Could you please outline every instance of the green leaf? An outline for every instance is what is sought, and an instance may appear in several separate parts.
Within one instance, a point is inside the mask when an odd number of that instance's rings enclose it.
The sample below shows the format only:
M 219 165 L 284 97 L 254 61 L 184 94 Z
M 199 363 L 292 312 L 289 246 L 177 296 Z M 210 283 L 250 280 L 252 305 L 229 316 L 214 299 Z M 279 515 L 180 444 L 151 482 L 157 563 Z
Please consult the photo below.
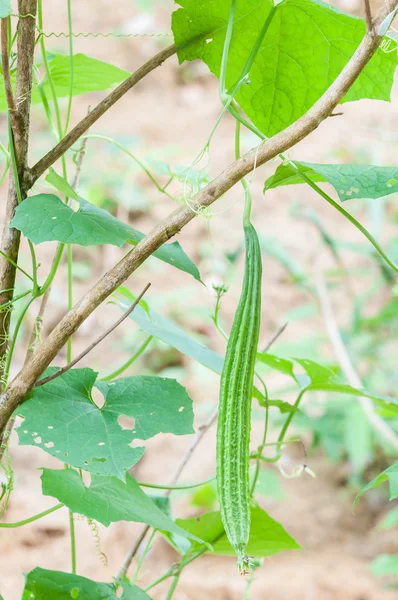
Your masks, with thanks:
M 162 316 L 153 309 L 146 303 L 141 302 L 131 314 L 130 318 L 138 324 L 143 331 L 161 340 L 165 343 L 175 348 L 183 354 L 194 359 L 214 372 L 221 373 L 223 365 L 223 357 L 194 340 L 190 337 L 170 320 Z M 131 303 L 135 298 L 126 287 L 118 289 L 119 295 L 117 296 L 120 306 L 124 309 L 132 304 Z
M 129 317 L 140 326 L 142 330 L 161 340 L 165 343 L 175 348 L 183 354 L 197 361 L 216 373 L 221 374 L 224 358 L 219 355 L 205 346 L 195 341 L 170 320 L 165 318 L 150 307 L 146 301 L 141 301 Z M 119 296 L 116 297 L 119 299 L 118 305 L 122 307 L 128 306 L 136 299 L 126 287 L 122 286 L 118 288 Z M 264 397 L 255 385 L 253 388 L 253 395 L 260 403 L 263 403 Z
M 398 575 L 398 554 L 381 554 L 374 559 L 371 564 L 371 569 L 373 574 L 378 577 Z
M 281 524 L 270 517 L 263 509 L 258 506 L 254 506 L 251 510 L 251 526 L 249 542 L 246 551 L 249 556 L 258 557 L 270 556 L 284 550 L 300 549 L 300 545 L 288 534 Z M 209 512 L 197 517 L 186 519 L 177 519 L 177 523 L 187 531 L 202 539 L 212 545 L 215 554 L 222 555 L 235 556 L 235 552 L 229 543 L 224 531 L 220 514 L 219 512 Z
M 280 501 L 284 499 L 284 494 L 279 473 L 269 468 L 260 468 L 255 488 L 255 494 L 267 499 L 271 498 L 274 500 Z
M 382 521 L 377 525 L 377 529 L 388 529 L 396 527 L 398 527 L 398 506 L 396 506 L 387 513 Z
M 110 244 L 120 247 L 128 241 L 134 244 L 138 243 L 145 235 L 114 217 L 105 210 L 95 206 L 79 197 L 80 209 L 76 212 L 70 207 L 63 203 L 57 196 L 50 194 L 39 194 L 28 198 L 18 206 L 11 224 L 15 228 L 19 230 L 36 245 L 48 241 L 57 241 L 70 244 L 78 244 L 84 246 L 93 246 L 103 244 Z M 191 275 L 200 282 L 200 275 L 198 269 L 185 253 L 177 241 L 160 247 L 153 255 L 163 261 Z M 59 176 L 54 177 L 55 172 L 51 177 L 53 184 L 61 187 Z
M 354 503 L 355 504 L 359 501 L 360 497 L 367 491 L 380 485 L 386 481 L 389 481 L 390 489 L 390 495 L 389 497 L 390 501 L 398 498 L 398 462 L 389 467 L 370 482 L 366 485 L 356 497 Z
M 193 419 L 192 402 L 184 388 L 174 380 L 160 377 L 142 376 L 122 378 L 112 382 L 100 382 L 96 385 L 105 396 L 107 402 L 99 409 L 92 399 L 92 390 L 98 374 L 90 369 L 72 369 L 52 381 L 33 389 L 28 398 L 15 412 L 25 419 L 17 430 L 20 445 L 35 445 L 69 465 L 102 475 L 114 475 L 124 480 L 127 470 L 140 459 L 144 451 L 144 447 L 130 447 L 131 442 L 138 439 L 145 440 L 159 433 L 189 434 L 193 432 Z M 135 419 L 134 430 L 122 429 L 118 422 L 121 414 Z M 58 369 L 50 368 L 44 373 L 45 377 Z
M 387 16 L 382 22 L 379 27 L 378 31 L 378 35 L 380 36 L 384 36 L 387 32 L 391 25 L 398 11 L 398 6 L 396 6 Z
M 316 362 L 309 359 L 305 359 L 295 358 L 295 362 L 301 365 L 310 379 L 312 385 L 316 386 L 318 384 L 327 385 L 330 381 L 334 382 L 336 378 L 336 374 L 333 370 L 328 367 L 323 366 Z
M 369 398 L 382 406 L 386 404 L 392 409 L 398 405 L 398 400 L 391 397 L 374 393 L 362 388 L 356 388 L 350 385 L 346 384 L 340 382 L 335 372 L 328 367 L 325 367 L 314 361 L 307 359 L 303 359 L 295 358 L 294 361 L 302 366 L 306 372 L 308 379 L 307 383 L 303 382 L 308 390 L 317 391 L 326 391 Z
M 371 461 L 373 448 L 372 441 L 372 435 L 373 431 L 368 418 L 363 409 L 357 402 L 347 408 L 347 415 L 344 420 L 345 436 L 345 448 L 354 473 L 362 473 L 366 466 Z
M 177 525 L 143 492 L 134 478 L 128 473 L 125 483 L 114 477 L 104 477 L 92 475 L 90 487 L 86 487 L 78 473 L 72 469 L 53 470 L 44 469 L 41 477 L 43 495 L 54 497 L 64 504 L 74 513 L 80 514 L 97 521 L 105 526 L 109 526 L 111 522 L 126 521 L 145 523 L 156 529 L 163 530 L 186 537 L 195 539 L 199 543 L 203 542 L 201 538 Z
M 47 570 L 37 567 L 26 575 L 25 587 L 22 596 L 22 600 L 71 600 L 75 599 L 80 600 L 117 600 L 117 598 L 124 600 L 150 600 L 149 596 L 141 589 L 135 586 L 130 586 L 126 584 L 122 584 L 124 592 L 122 596 L 116 594 L 115 584 L 99 583 L 78 575 L 57 571 Z
M 79 95 L 91 92 L 107 90 L 129 77 L 131 73 L 106 62 L 93 58 L 81 53 L 73 55 L 73 83 L 72 92 L 73 96 Z M 49 68 L 57 97 L 62 97 L 69 96 L 70 88 L 70 59 L 69 55 L 52 53 L 49 57 Z M 0 76 L 0 112 L 6 112 L 7 106 L 2 78 Z M 32 91 L 32 104 L 36 104 L 41 102 L 41 98 L 37 83 L 34 81 Z M 44 78 L 41 84 L 46 94 L 49 95 L 51 90 L 47 77 Z M 11 76 L 14 89 L 15 87 L 15 71 Z
M 398 192 L 398 167 L 386 167 L 370 165 L 340 164 L 318 164 L 293 161 L 299 170 L 314 182 L 328 182 L 334 187 L 341 201 L 364 198 L 375 199 Z M 264 191 L 281 186 L 306 183 L 296 172 L 290 163 L 280 165 L 274 174 L 265 181 Z
M 57 174 L 55 170 L 50 167 L 49 172 L 45 179 L 49 183 L 56 189 L 67 197 L 72 198 L 79 203 L 80 201 L 79 197 L 74 190 L 69 184 L 66 179 Z
M 266 365 L 272 369 L 290 377 L 296 381 L 297 381 L 296 377 L 294 373 L 294 363 L 287 359 L 281 358 L 271 354 L 267 353 L 263 353 L 259 352 L 257 355 L 257 360 Z
M 0 0 L 0 18 L 5 18 L 9 16 L 12 13 L 11 0 Z
M 278 4 L 268 30 L 263 39 L 247 79 L 239 89 L 236 99 L 252 121 L 265 134 L 270 137 L 297 120 L 317 101 L 341 72 L 355 52 L 365 33 L 365 22 L 318 0 L 285 0 Z M 200 58 L 207 64 L 211 72 L 219 78 L 222 53 L 231 4 L 230 0 L 178 0 L 182 8 L 173 13 L 172 26 L 180 62 Z M 238 0 L 227 68 L 227 87 L 231 88 L 236 82 L 273 5 L 270 0 Z M 387 54 L 379 49 L 345 96 L 343 101 L 350 101 L 362 98 L 373 98 L 389 100 L 396 63 L 395 53 Z

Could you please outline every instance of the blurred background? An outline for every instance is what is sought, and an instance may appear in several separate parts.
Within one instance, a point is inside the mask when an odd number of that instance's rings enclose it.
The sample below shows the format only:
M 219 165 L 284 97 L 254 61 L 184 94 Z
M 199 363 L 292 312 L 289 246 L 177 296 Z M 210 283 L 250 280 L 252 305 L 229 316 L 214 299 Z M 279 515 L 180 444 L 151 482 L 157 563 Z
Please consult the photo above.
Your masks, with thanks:
M 262 469 L 258 491 L 263 506 L 304 548 L 272 557 L 256 570 L 250 597 L 277 600 L 391 600 L 397 597 L 397 570 L 383 562 L 383 555 L 398 552 L 397 529 L 387 527 L 385 518 L 395 503 L 388 503 L 388 486 L 382 486 L 363 497 L 354 510 L 352 503 L 358 489 L 394 461 L 388 449 L 376 439 L 355 398 L 319 392 L 307 395 L 289 433 L 302 440 L 308 458 L 304 459 L 317 476 L 287 479 L 274 464 Z M 278 356 L 312 358 L 332 367 L 338 366 L 320 308 L 315 282 L 321 271 L 327 282 L 337 322 L 352 360 L 366 387 L 380 394 L 396 395 L 397 379 L 398 290 L 393 273 L 373 254 L 371 246 L 344 218 L 306 186 L 293 186 L 262 192 L 264 181 L 275 171 L 278 161 L 257 169 L 250 179 L 254 202 L 254 223 L 261 238 L 264 271 L 261 346 L 265 346 L 281 325 L 289 323 L 271 350 Z M 111 137 L 146 164 L 162 183 L 174 176 L 169 191 L 181 202 L 185 180 L 178 175 L 191 164 L 202 148 L 220 112 L 217 82 L 202 62 L 179 64 L 174 56 L 131 91 L 92 128 L 90 135 Z M 228 289 L 222 300 L 220 321 L 229 332 L 240 291 L 242 272 L 242 189 L 238 186 L 213 206 L 213 218 L 198 217 L 180 232 L 179 242 L 199 268 L 204 284 L 152 258 L 125 283 L 137 295 L 148 281 L 153 285 L 145 297 L 151 308 L 184 329 L 191 337 L 222 354 L 226 344 L 211 319 L 216 300 L 213 284 L 225 284 Z M 73 3 L 73 31 L 117 34 L 109 37 L 75 37 L 73 49 L 132 71 L 172 41 L 169 18 L 176 5 L 168 0 L 87 0 Z M 342 105 L 343 115 L 328 119 L 316 132 L 289 153 L 289 157 L 308 162 L 396 165 L 398 138 L 398 90 L 395 85 L 391 104 L 367 100 Z M 129 154 L 103 138 L 88 139 L 79 187 L 82 196 L 145 233 L 177 206 L 175 200 L 159 192 Z M 66 571 L 69 563 L 68 513 L 65 509 L 20 529 L 0 530 L 0 590 L 6 600 L 18 600 L 23 586 L 22 574 L 37 566 Z M 156 338 L 125 374 L 158 374 L 175 378 L 186 387 L 194 401 L 196 427 L 204 423 L 217 405 L 219 377 Z M 116 523 L 95 533 L 84 518 L 76 521 L 78 573 L 100 581 L 110 581 L 142 528 L 136 523 Z M 218 600 L 244 599 L 247 580 L 237 575 L 234 559 L 204 555 L 184 570 L 175 598 L 179 600 L 202 600 L 211 595 Z M 15 479 L 6 520 L 18 521 L 52 506 L 55 500 L 41 496 L 40 467 L 60 464 L 39 449 L 18 446 L 13 432 L 11 456 Z M 169 481 L 193 437 L 164 435 L 148 441 L 146 454 L 131 472 L 137 479 L 161 484 Z M 148 336 L 130 319 L 80 363 L 106 375 L 130 358 Z M 383 200 L 357 201 L 345 205 L 398 260 L 397 196 Z M 93 249 L 74 245 L 74 296 L 76 300 L 126 252 L 111 245 Z M 233 160 L 234 121 L 226 114 L 203 161 L 197 167 L 206 182 Z M 181 476 L 181 483 L 211 478 L 215 470 L 215 427 L 211 429 Z M 193 516 L 217 506 L 212 483 L 198 490 L 171 493 L 174 515 Z M 73 339 L 74 356 L 121 315 L 115 304 L 105 303 L 85 322 Z M 178 559 L 173 549 L 159 537 L 142 569 L 139 585 L 146 585 Z M 66 262 L 57 273 L 44 322 L 44 337 L 67 311 Z M 55 143 L 40 105 L 32 109 L 31 165 Z M 44 6 L 46 34 L 68 31 L 65 0 L 53 0 Z M 273 397 L 291 401 L 294 396 L 289 380 L 269 372 L 264 364 L 263 373 Z M 73 98 L 72 126 L 105 95 L 101 92 Z M 50 266 L 56 243 L 44 243 L 37 248 L 42 279 Z M 51 35 L 46 40 L 47 51 L 67 52 L 68 38 Z M 262 432 L 263 413 L 254 401 L 253 447 Z M 26 327 L 13 367 L 22 367 L 30 327 Z M 332 3 L 356 14 L 362 14 L 359 0 Z M 286 468 L 303 463 L 303 449 L 299 445 Z M 242 133 L 243 146 L 248 150 L 257 142 L 251 134 Z M 165 589 L 158 585 L 151 594 L 154 600 L 165 598 Z M 271 437 L 283 420 L 276 412 L 271 423 Z M 24 245 L 20 264 L 29 268 L 29 252 Z M 1 115 L 2 142 L 6 144 L 6 118 Z M 24 292 L 25 281 L 18 277 L 17 292 Z M 62 351 L 56 364 L 66 364 L 66 351 Z M 37 184 L 37 191 L 50 191 L 47 185 Z M 37 306 L 30 315 L 32 325 Z

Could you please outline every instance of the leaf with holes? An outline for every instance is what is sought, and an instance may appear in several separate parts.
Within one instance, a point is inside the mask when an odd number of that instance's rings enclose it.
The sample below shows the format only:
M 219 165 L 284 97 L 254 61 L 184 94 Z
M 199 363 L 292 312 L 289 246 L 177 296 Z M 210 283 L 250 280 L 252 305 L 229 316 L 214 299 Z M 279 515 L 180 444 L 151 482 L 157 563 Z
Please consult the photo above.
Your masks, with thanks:
M 193 538 L 198 542 L 203 543 L 202 539 L 180 527 L 143 492 L 134 478 L 128 473 L 125 483 L 114 477 L 91 476 L 91 484 L 87 488 L 78 473 L 72 469 L 53 470 L 44 469 L 41 477 L 43 494 L 56 498 L 65 505 L 74 513 L 81 514 L 106 526 L 113 522 L 126 521 L 145 523 L 156 529 L 164 530 L 181 536 Z
M 73 55 L 73 78 L 72 95 L 74 96 L 97 91 L 107 90 L 120 83 L 130 76 L 131 73 L 106 62 L 91 57 L 81 53 Z M 70 59 L 69 55 L 52 53 L 47 55 L 49 68 L 57 97 L 59 98 L 69 96 L 71 77 Z M 8 109 L 4 91 L 4 85 L 1 76 L 0 81 L 0 112 L 4 112 Z M 34 81 L 32 91 L 32 104 L 37 104 L 41 102 L 41 96 L 38 87 L 37 81 Z M 43 88 L 47 95 L 51 94 L 50 85 L 46 76 L 39 71 L 39 77 Z M 14 71 L 11 76 L 14 89 L 15 87 L 16 73 Z M 8 5 L 7 0 L 2 0 L 0 7 Z M 41 65 L 36 65 L 37 69 L 42 69 Z
M 140 588 L 122 583 L 123 592 L 122 596 L 116 593 L 116 589 L 114 584 L 99 583 L 78 575 L 57 571 L 48 570 L 37 567 L 26 575 L 25 586 L 21 600 L 77 600 L 116 600 L 119 598 L 126 600 L 150 600 L 149 596 Z
M 127 470 L 140 459 L 144 451 L 144 447 L 130 447 L 133 440 L 145 440 L 159 433 L 188 434 L 193 432 L 193 419 L 192 402 L 184 388 L 174 380 L 160 377 L 144 376 L 122 378 L 111 382 L 96 382 L 97 372 L 87 369 L 72 369 L 44 385 L 33 389 L 28 398 L 15 412 L 25 419 L 17 430 L 20 444 L 37 446 L 68 464 L 101 475 L 113 475 L 124 480 Z M 92 391 L 95 384 L 105 397 L 105 404 L 101 409 L 92 401 Z M 122 415 L 136 419 L 133 430 L 123 429 L 117 421 Z M 58 369 L 50 368 L 44 373 L 45 377 Z
M 58 197 L 52 194 L 39 194 L 28 198 L 17 207 L 11 226 L 19 230 L 36 245 L 48 241 L 57 241 L 68 244 L 76 244 L 84 246 L 94 246 L 102 244 L 110 244 L 120 247 L 128 241 L 135 244 L 145 237 L 143 233 L 133 228 L 114 217 L 105 210 L 95 206 L 79 197 L 80 208 L 77 212 L 62 202 Z M 198 269 L 185 253 L 177 241 L 170 244 L 165 244 L 153 253 L 155 257 L 191 275 L 200 282 L 200 275 Z M 61 187 L 59 176 L 50 176 L 51 183 Z
M 284 0 L 275 7 L 273 16 L 247 78 L 240 87 L 236 99 L 254 124 L 267 136 L 272 136 L 301 117 L 321 96 L 339 75 L 358 47 L 365 33 L 365 22 L 318 0 Z M 201 58 L 207 65 L 212 73 L 219 77 L 222 54 L 231 4 L 231 0 L 177 0 L 181 7 L 173 13 L 172 26 L 180 62 Z M 237 81 L 264 24 L 273 6 L 272 0 L 237 0 L 235 19 L 227 66 L 227 86 L 230 90 Z M 388 54 L 379 49 L 344 97 L 343 102 L 367 98 L 389 100 L 396 64 L 395 52 Z
M 336 191 L 341 201 L 364 198 L 375 199 L 398 192 L 398 167 L 386 167 L 371 165 L 339 164 L 318 164 L 293 161 L 299 170 L 314 182 L 326 182 L 332 185 Z M 296 172 L 290 163 L 280 165 L 274 174 L 265 181 L 264 191 L 282 186 L 306 183 Z
M 246 551 L 249 556 L 258 557 L 263 557 L 270 556 L 284 550 L 289 550 L 300 549 L 300 545 L 288 534 L 281 524 L 273 519 L 260 506 L 253 506 L 251 510 L 251 517 L 250 536 Z M 177 523 L 187 531 L 209 543 L 213 547 L 214 553 L 220 555 L 235 556 L 236 554 L 229 543 L 224 530 L 219 512 L 210 512 L 197 517 L 186 519 L 177 519 Z

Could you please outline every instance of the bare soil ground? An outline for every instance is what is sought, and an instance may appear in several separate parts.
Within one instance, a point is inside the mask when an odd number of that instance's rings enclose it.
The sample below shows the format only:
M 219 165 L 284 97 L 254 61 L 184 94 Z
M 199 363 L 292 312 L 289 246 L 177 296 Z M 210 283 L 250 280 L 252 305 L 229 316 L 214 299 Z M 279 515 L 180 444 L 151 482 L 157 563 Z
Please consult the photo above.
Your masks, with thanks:
M 304 549 L 269 558 L 257 572 L 251 598 L 278 600 L 394 600 L 398 594 L 370 575 L 369 562 L 380 553 L 398 551 L 397 543 L 391 533 L 373 533 L 373 529 L 386 507 L 382 505 L 371 507 L 364 499 L 353 514 L 351 493 L 341 486 L 341 467 L 332 466 L 319 456 L 310 463 L 318 478 L 305 477 L 284 482 L 286 498 L 282 503 L 267 501 L 264 506 L 300 543 Z M 198 64 L 181 72 L 174 57 L 127 96 L 95 126 L 92 133 L 135 138 L 137 155 L 189 165 L 204 143 L 219 113 L 216 81 Z M 290 154 L 294 157 L 313 162 L 355 161 L 394 164 L 398 134 L 398 95 L 395 87 L 392 104 L 364 101 L 343 106 L 343 116 L 327 120 L 313 135 Z M 317 208 L 329 230 L 347 241 L 362 241 L 359 235 L 341 216 L 302 185 L 275 191 L 263 197 L 262 184 L 275 168 L 276 163 L 258 169 L 252 178 L 255 224 L 264 236 L 278 237 L 298 263 L 311 267 L 320 248 L 316 232 L 304 221 L 292 220 L 289 213 L 293 201 Z M 0 531 L 0 590 L 5 600 L 18 600 L 23 586 L 22 574 L 37 566 L 67 571 L 69 564 L 68 514 L 64 509 L 23 528 Z M 82 190 L 92 190 L 95 183 L 109 198 L 117 198 L 122 184 L 124 197 L 132 201 L 131 223 L 145 232 L 175 207 L 172 201 L 158 194 L 144 176 L 134 169 L 130 174 L 125 157 L 110 152 L 103 143 L 91 140 L 82 177 Z M 215 300 L 206 288 L 152 261 L 132 277 L 127 285 L 137 293 L 148 280 L 153 284 L 148 300 L 165 314 L 169 313 L 190 330 L 207 337 L 207 344 L 221 352 L 225 343 L 210 325 L 208 314 Z M 179 242 L 197 263 L 206 283 L 225 276 L 224 252 L 235 250 L 241 238 L 240 218 L 243 196 L 239 187 L 216 204 L 214 212 L 226 211 L 209 222 L 200 217 L 179 234 Z M 74 5 L 74 30 L 83 32 L 130 31 L 168 31 L 169 0 L 156 3 L 157 11 L 142 19 L 133 0 L 86 0 Z M 211 596 L 218 600 L 242 600 L 246 581 L 237 575 L 234 560 L 205 555 L 185 570 L 174 600 L 203 600 Z M 101 581 L 111 581 L 141 526 L 123 523 L 100 529 L 101 547 L 108 559 L 108 567 L 101 565 L 93 536 L 84 520 L 77 520 L 79 574 Z M 18 521 L 53 505 L 53 499 L 41 497 L 39 468 L 57 463 L 38 449 L 19 447 L 14 433 L 11 453 L 16 485 L 7 511 L 7 521 Z M 267 257 L 264 261 L 262 336 L 265 342 L 284 319 L 286 312 L 304 302 L 306 295 L 291 284 L 281 266 Z M 78 38 L 73 41 L 75 49 L 132 71 L 155 52 L 164 38 Z M 163 436 L 150 441 L 144 458 L 132 472 L 142 480 L 164 482 L 170 478 L 191 439 Z M 176 369 L 194 400 L 198 426 L 217 401 L 217 378 L 180 358 L 167 372 Z M 124 253 L 108 246 L 101 252 L 79 248 L 74 255 L 86 269 L 76 281 L 75 299 Z M 105 373 L 128 357 L 134 343 L 125 330 L 112 336 L 83 363 Z M 222 123 L 212 146 L 208 170 L 213 176 L 233 159 L 233 124 L 228 117 Z M 116 308 L 106 304 L 89 319 L 74 339 L 74 353 L 83 348 L 108 324 L 119 316 Z M 184 480 L 199 480 L 214 473 L 214 431 L 210 432 L 187 469 Z M 139 583 L 145 585 L 176 561 L 175 552 L 160 539 L 152 550 Z M 64 265 L 55 285 L 47 315 L 44 335 L 66 310 L 66 271 Z M 44 133 L 45 120 L 40 110 L 35 108 L 32 125 L 33 137 L 32 162 L 53 144 L 49 135 Z M 65 1 L 53 0 L 46 9 L 46 31 L 66 31 Z M 293 343 L 312 331 L 323 331 L 320 316 L 290 324 L 283 341 Z M 230 325 L 239 292 L 239 273 L 235 274 L 223 306 L 223 320 Z M 75 99 L 72 121 L 77 121 L 102 95 Z M 46 243 L 39 251 L 43 274 L 51 262 L 53 247 Z M 65 50 L 65 39 L 52 37 L 47 40 L 48 50 Z M 187 516 L 195 514 L 187 502 L 177 501 L 178 513 Z M 347 252 L 346 259 L 348 266 L 363 266 L 363 259 Z M 338 303 L 339 320 L 343 325 L 348 316 L 343 300 Z M 167 588 L 160 586 L 152 591 L 154 600 L 164 600 Z M 130 373 L 154 366 L 142 360 Z M 145 197 L 144 208 L 135 197 L 139 189 Z M 344 4 L 349 10 L 358 10 L 357 1 Z M 351 285 L 356 292 L 360 284 L 351 276 Z M 58 364 L 64 364 L 66 354 L 62 351 Z M 17 358 L 23 363 L 22 344 Z M 126 216 L 126 209 L 120 208 L 119 216 Z M 255 142 L 247 137 L 248 148 Z

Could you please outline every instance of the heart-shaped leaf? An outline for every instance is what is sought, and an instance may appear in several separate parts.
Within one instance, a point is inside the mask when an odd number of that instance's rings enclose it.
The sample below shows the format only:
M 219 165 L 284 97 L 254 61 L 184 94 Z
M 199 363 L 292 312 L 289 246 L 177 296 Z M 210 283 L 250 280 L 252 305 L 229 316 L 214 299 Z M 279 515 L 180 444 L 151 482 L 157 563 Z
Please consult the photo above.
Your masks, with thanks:
M 140 459 L 144 451 L 144 447 L 130 447 L 134 439 L 147 439 L 161 432 L 179 435 L 193 433 L 193 419 L 192 402 L 184 388 L 174 380 L 160 377 L 142 376 L 122 378 L 112 382 L 100 382 L 96 385 L 106 396 L 105 404 L 101 409 L 92 401 L 92 390 L 98 375 L 90 369 L 71 369 L 54 380 L 34 389 L 27 400 L 15 411 L 25 419 L 17 430 L 20 444 L 37 446 L 68 464 L 101 475 L 113 475 L 124 480 L 127 470 Z M 123 429 L 117 421 L 122 415 L 135 418 L 134 430 Z M 57 370 L 52 368 L 45 372 L 45 376 Z

